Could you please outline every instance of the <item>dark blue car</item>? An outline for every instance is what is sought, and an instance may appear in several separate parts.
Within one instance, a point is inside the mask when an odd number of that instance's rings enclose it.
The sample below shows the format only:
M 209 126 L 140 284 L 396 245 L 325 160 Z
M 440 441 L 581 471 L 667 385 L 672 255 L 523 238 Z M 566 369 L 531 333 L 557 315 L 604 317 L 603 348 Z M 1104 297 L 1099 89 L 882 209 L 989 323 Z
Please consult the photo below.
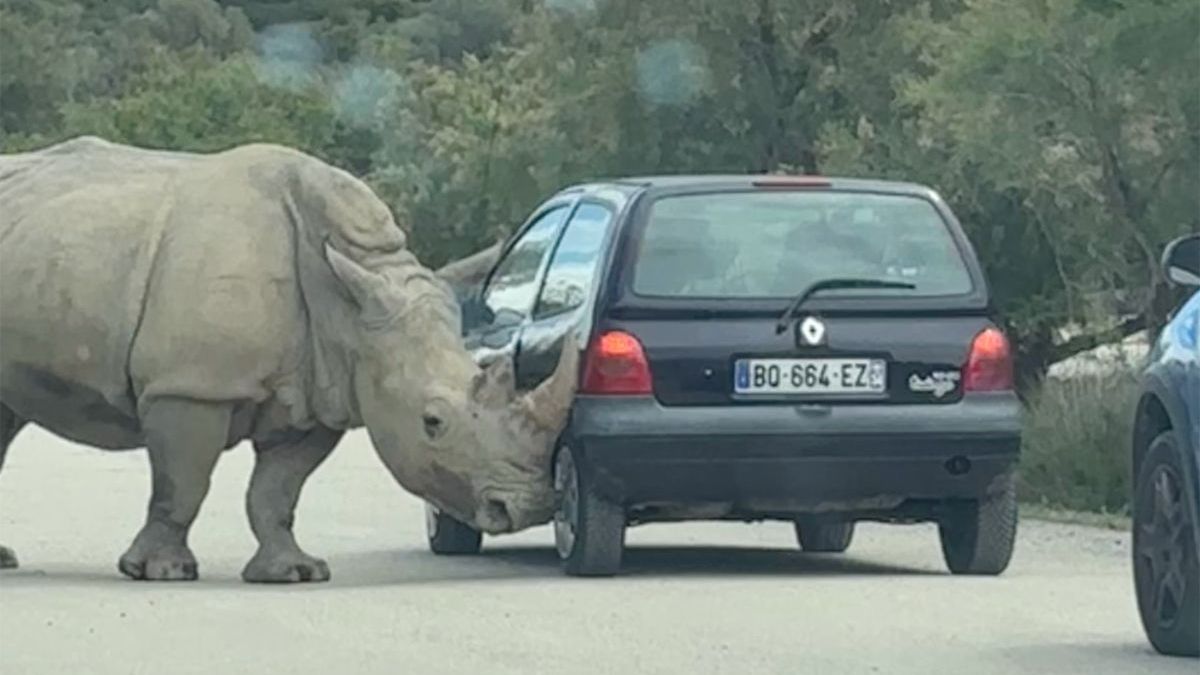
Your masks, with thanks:
M 1200 292 L 1194 292 L 1161 333 L 1151 353 L 1137 414 L 1133 454 L 1134 495 L 1133 500 L 1134 577 L 1139 611 L 1145 631 L 1154 647 L 1165 654 L 1196 656 L 1200 654 L 1200 458 Z M 1200 287 L 1200 234 L 1173 241 L 1164 252 L 1163 265 L 1168 280 L 1185 287 Z
M 1000 574 L 1010 562 L 1018 522 L 1013 477 L 1019 454 L 1019 405 L 1013 389 L 1010 345 L 989 316 L 989 289 L 971 245 L 948 207 L 933 190 L 913 184 L 809 177 L 686 176 L 618 180 L 569 188 L 542 204 L 512 238 L 480 290 L 464 304 L 465 341 L 478 359 L 513 358 L 520 388 L 530 388 L 553 370 L 565 335 L 574 330 L 586 346 L 578 396 L 551 470 L 561 503 L 553 521 L 556 545 L 568 574 L 609 575 L 619 571 L 626 526 L 657 521 L 782 519 L 793 523 L 803 551 L 842 552 L 850 545 L 856 521 L 937 522 L 945 561 L 953 573 Z M 430 545 L 439 554 L 478 551 L 480 535 L 442 513 L 429 513 Z

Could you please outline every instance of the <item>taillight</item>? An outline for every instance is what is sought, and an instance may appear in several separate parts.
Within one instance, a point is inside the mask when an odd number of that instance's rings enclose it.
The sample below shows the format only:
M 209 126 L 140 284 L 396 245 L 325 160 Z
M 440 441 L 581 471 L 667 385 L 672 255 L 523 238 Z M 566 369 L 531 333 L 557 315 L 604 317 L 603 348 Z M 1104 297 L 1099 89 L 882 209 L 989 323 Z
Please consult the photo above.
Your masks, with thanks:
M 641 343 L 633 335 L 619 331 L 611 331 L 602 334 L 589 348 L 586 358 L 581 393 L 597 395 L 647 395 L 652 393 L 650 369 Z
M 964 372 L 964 390 L 978 392 L 1013 390 L 1013 361 L 1009 341 L 999 329 L 989 327 L 978 334 L 974 339 Z

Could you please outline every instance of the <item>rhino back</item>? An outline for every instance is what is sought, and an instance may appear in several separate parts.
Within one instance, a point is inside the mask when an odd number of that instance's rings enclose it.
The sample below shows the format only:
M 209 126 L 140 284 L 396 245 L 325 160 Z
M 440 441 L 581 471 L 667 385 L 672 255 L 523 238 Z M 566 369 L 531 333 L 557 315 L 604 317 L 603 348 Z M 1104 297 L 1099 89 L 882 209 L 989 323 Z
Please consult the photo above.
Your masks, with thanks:
M 77 440 L 108 446 L 129 444 L 136 432 L 135 409 L 129 393 L 126 364 L 162 224 L 156 207 L 175 173 L 189 161 L 187 156 L 137 151 L 91 139 L 80 139 L 38 152 L 4 157 L 0 162 L 0 254 L 0 397 L 17 412 Z
M 5 157 L 0 166 L 0 193 L 6 204 L 0 223 L 0 397 L 19 414 L 74 440 L 104 447 L 140 446 L 137 418 L 139 402 L 158 395 L 259 404 L 282 388 L 301 408 L 287 415 L 305 418 L 301 375 L 306 339 L 296 275 L 292 222 L 287 203 L 287 178 L 299 155 L 265 146 L 209 155 L 144 151 L 89 139 L 35 153 Z
M 139 150 L 92 139 L 80 139 L 36 153 L 0 157 L 0 196 L 7 206 L 0 218 L 0 359 L 0 397 L 20 414 L 74 440 L 109 447 L 138 445 L 136 415 L 141 403 L 155 397 L 175 396 L 239 404 L 230 441 L 283 427 L 308 427 L 317 422 L 339 429 L 361 424 L 351 392 L 350 355 L 354 349 L 354 309 L 324 260 L 324 246 L 329 243 L 366 262 L 404 256 L 405 237 L 388 210 L 361 181 L 308 155 L 276 146 L 252 145 L 210 155 Z

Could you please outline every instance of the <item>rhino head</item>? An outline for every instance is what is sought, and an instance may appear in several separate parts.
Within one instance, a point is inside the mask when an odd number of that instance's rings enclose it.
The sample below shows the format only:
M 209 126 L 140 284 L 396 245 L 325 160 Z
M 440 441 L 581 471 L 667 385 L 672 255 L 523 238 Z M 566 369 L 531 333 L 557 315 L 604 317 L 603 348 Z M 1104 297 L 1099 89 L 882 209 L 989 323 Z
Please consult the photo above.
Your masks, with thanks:
M 327 260 L 358 306 L 352 383 L 359 411 L 379 457 L 402 486 L 458 519 L 488 533 L 514 531 L 547 520 L 555 508 L 549 470 L 555 442 L 566 423 L 577 379 L 579 348 L 573 337 L 566 340 L 555 372 L 530 393 L 516 394 L 511 360 L 501 359 L 480 368 L 462 345 L 459 311 L 448 288 L 406 252 L 407 263 L 371 269 L 327 246 Z

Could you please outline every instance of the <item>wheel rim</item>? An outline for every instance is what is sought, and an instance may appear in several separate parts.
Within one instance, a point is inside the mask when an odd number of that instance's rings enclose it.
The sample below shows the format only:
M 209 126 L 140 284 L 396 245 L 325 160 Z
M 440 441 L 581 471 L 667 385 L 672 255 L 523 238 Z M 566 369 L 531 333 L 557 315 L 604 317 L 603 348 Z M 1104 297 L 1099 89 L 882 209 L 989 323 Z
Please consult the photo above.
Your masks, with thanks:
M 1169 464 L 1158 465 L 1140 491 L 1134 534 L 1134 540 L 1139 597 L 1151 619 L 1163 630 L 1170 630 L 1178 620 L 1183 606 L 1187 583 L 1186 560 L 1189 553 L 1189 524 L 1178 474 Z
M 574 549 L 579 506 L 579 492 L 577 471 L 569 448 L 564 448 L 560 451 L 555 467 L 555 477 L 554 482 L 555 492 L 559 495 L 558 504 L 554 517 L 554 528 L 556 549 L 561 559 L 567 559 Z
M 439 513 L 435 507 L 427 503 L 425 504 L 425 516 L 427 535 L 428 539 L 434 539 L 437 535 L 439 527 L 438 520 Z

